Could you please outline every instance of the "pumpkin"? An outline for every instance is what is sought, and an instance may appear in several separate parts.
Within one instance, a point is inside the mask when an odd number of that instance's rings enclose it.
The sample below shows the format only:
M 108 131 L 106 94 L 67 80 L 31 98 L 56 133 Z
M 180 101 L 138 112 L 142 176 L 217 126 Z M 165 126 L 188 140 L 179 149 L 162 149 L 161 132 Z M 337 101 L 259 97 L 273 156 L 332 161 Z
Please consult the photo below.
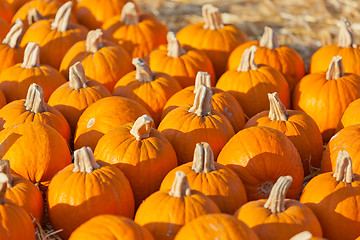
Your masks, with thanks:
M 76 125 L 81 115 L 85 110 L 89 106 L 93 103 L 102 98 L 111 96 L 111 93 L 101 84 L 95 81 L 87 81 L 85 74 L 85 70 L 80 62 L 76 62 L 70 69 L 69 81 L 65 83 L 55 90 L 51 95 L 48 102 L 49 105 L 57 109 L 65 117 L 69 124 L 71 128 L 71 132 L 75 134 Z
M 237 70 L 241 59 L 243 55 L 244 51 L 252 46 L 257 46 L 257 49 L 255 57 L 255 63 L 260 64 L 267 65 L 274 68 L 283 74 L 288 83 L 290 92 L 305 74 L 305 66 L 303 61 L 300 55 L 296 51 L 289 47 L 278 44 L 277 35 L 275 31 L 271 27 L 265 26 L 263 35 L 259 41 L 253 41 L 241 44 L 241 45 L 234 49 L 229 57 L 228 64 L 228 69 L 233 70 Z
M 219 208 L 223 213 L 233 214 L 237 209 L 247 202 L 246 192 L 244 186 L 238 176 L 231 170 L 225 166 L 215 162 L 213 153 L 208 143 L 205 142 L 201 143 L 197 143 L 195 148 L 193 162 L 183 164 L 169 172 L 164 179 L 161 184 L 160 190 L 165 190 L 170 188 L 174 180 L 177 171 L 181 171 L 185 173 L 191 189 L 196 190 L 204 194 L 215 202 Z
M 31 240 L 35 239 L 35 230 L 33 225 L 32 220 L 27 212 L 21 207 L 5 198 L 7 187 L 8 178 L 5 173 L 0 173 L 0 234 L 0 239 L 5 240 Z
M 59 69 L 61 61 L 68 50 L 77 42 L 85 39 L 86 37 L 87 29 L 81 25 L 70 23 L 70 19 L 72 3 L 71 0 L 60 7 L 55 16 L 55 20 L 44 19 L 32 24 L 25 33 L 23 37 L 20 45 L 23 46 L 30 42 L 40 43 L 41 51 L 41 61 L 43 64 L 47 64 L 57 69 Z
M 145 228 L 139 225 L 132 220 L 121 216 L 109 215 L 104 214 L 92 218 L 81 225 L 71 234 L 69 240 L 81 240 L 85 239 L 90 240 L 154 240 L 154 239 L 150 232 Z
M 324 46 L 319 49 L 312 55 L 311 60 L 309 67 L 310 73 L 314 73 L 326 71 L 333 57 L 337 55 L 343 57 L 343 64 L 344 72 L 349 73 L 354 73 L 358 75 L 360 74 L 360 66 L 357 65 L 360 60 L 360 49 L 355 41 L 355 36 L 351 27 L 351 23 L 345 18 L 339 29 L 338 42 L 330 45 Z
M 44 97 L 45 103 L 49 98 L 49 97 L 54 90 L 61 85 L 66 82 L 63 76 L 55 69 L 47 65 L 40 65 L 40 49 L 38 43 L 29 43 L 25 50 L 23 63 L 19 63 L 7 69 L 1 73 L 0 78 L 0 90 L 2 90 L 6 98 L 7 102 L 26 98 L 27 92 L 29 88 L 32 83 L 36 83 L 42 87 L 44 93 Z
M 300 202 L 311 208 L 318 218 L 322 228 L 324 236 L 330 240 L 335 239 L 354 239 L 360 236 L 360 223 L 359 210 L 360 201 L 359 197 L 360 193 L 360 176 L 353 173 L 351 158 L 346 151 L 339 151 L 337 158 L 335 171 L 321 174 L 311 179 L 305 187 L 300 198 Z
M 80 24 L 85 26 L 90 29 L 96 29 L 101 27 L 103 23 L 114 16 L 119 15 L 122 13 L 121 11 L 126 3 L 131 0 L 83 0 L 81 1 L 77 1 L 76 10 L 76 17 Z
M 130 57 L 134 58 L 138 57 L 143 58 L 148 55 L 150 51 L 161 45 L 166 43 L 166 36 L 168 31 L 165 25 L 164 25 L 155 17 L 149 14 L 139 13 L 134 3 L 128 1 L 124 6 L 120 15 L 112 17 L 104 23 L 102 27 L 104 30 L 104 37 L 121 45 L 129 53 Z
M 0 0 L 0 18 L 4 19 L 5 21 L 10 23 L 12 17 L 14 13 L 13 12 L 10 6 L 7 1 L 8 0 Z
M 71 133 L 69 125 L 67 121 L 61 113 L 56 109 L 52 107 L 44 102 L 44 95 L 43 91 L 41 87 L 35 83 L 30 85 L 26 98 L 26 99 L 12 101 L 0 110 L 0 125 L 3 128 L 9 128 L 16 125 L 27 122 L 41 122 L 46 124 L 56 129 L 69 143 L 71 138 Z
M 359 114 L 360 100 L 360 99 L 356 99 L 348 105 L 348 106 L 345 110 L 337 126 L 336 132 L 337 132 L 346 127 L 358 124 L 360 124 Z
M 132 188 L 134 195 L 136 207 L 151 194 L 159 189 L 161 182 L 168 172 L 177 166 L 176 154 L 170 143 L 159 131 L 154 128 L 154 122 L 148 115 L 143 115 L 136 120 L 134 124 L 129 124 L 113 129 L 100 138 L 94 152 L 96 159 L 109 163 L 119 168 L 125 175 L 128 179 Z
M 259 113 L 253 117 L 246 123 L 245 128 L 256 126 L 263 126 L 272 128 L 278 130 L 287 136 L 295 146 L 299 153 L 302 161 L 305 177 L 311 173 L 316 169 L 319 169 L 323 151 L 323 143 L 321 133 L 318 127 L 312 118 L 303 112 L 301 111 L 287 110 L 280 100 L 276 92 L 271 94 L 269 92 L 268 96 L 270 104 L 270 110 Z
M 247 117 L 250 118 L 262 111 L 269 110 L 267 95 L 269 93 L 278 92 L 280 98 L 286 108 L 290 108 L 290 95 L 288 83 L 281 73 L 272 67 L 265 65 L 258 65 L 254 62 L 255 54 L 257 50 L 257 46 L 253 46 L 245 50 L 237 70 L 229 70 L 224 73 L 217 82 L 216 87 L 220 89 L 228 92 L 235 97 L 243 109 Z
M 7 2 L 10 6 L 13 12 L 16 13 L 19 8 L 23 5 L 27 3 L 30 0 L 6 0 Z
M 161 119 L 161 114 L 164 107 L 169 98 L 182 89 L 179 83 L 169 75 L 159 72 L 152 72 L 147 63 L 143 60 L 139 58 L 134 58 L 132 62 L 137 71 L 133 71 L 127 74 L 118 81 L 115 86 L 112 95 L 124 97 L 135 100 L 146 108 L 154 119 L 155 125 L 158 126 Z
M 192 161 L 195 147 L 197 142 L 208 142 L 214 153 L 214 157 L 216 158 L 223 147 L 226 143 L 234 134 L 234 130 L 227 118 L 212 108 L 211 100 L 212 98 L 212 92 L 210 88 L 202 84 L 197 90 L 193 106 L 185 106 L 179 107 L 168 113 L 160 123 L 158 129 L 170 142 L 173 146 L 177 155 L 178 165 Z
M 81 115 L 78 121 L 74 139 L 74 148 L 78 149 L 84 146 L 89 146 L 91 149 L 95 149 L 96 144 L 102 136 L 114 128 L 119 127 L 131 122 L 135 122 L 137 118 L 145 114 L 150 115 L 144 107 L 138 103 L 130 99 L 116 96 L 111 97 L 107 97 L 99 100 L 89 106 Z
M 291 238 L 289 239 L 292 240 L 326 240 L 323 238 L 317 237 L 313 237 L 313 235 L 308 231 L 305 231 L 301 232 L 295 235 Z
M 104 214 L 112 214 L 132 218 L 134 213 L 134 197 L 129 182 L 123 173 L 117 168 L 109 164 L 95 160 L 93 153 L 89 147 L 84 147 L 74 152 L 74 164 L 71 164 L 58 173 L 51 181 L 48 190 L 47 196 L 50 221 L 55 229 L 64 229 L 58 234 L 63 238 L 67 239 L 74 230 L 89 219 L 96 216 Z
M 15 23 L 2 41 L 0 45 L 0 74 L 6 69 L 22 61 L 24 53 L 24 49 L 20 47 L 19 46 L 20 41 L 24 30 L 23 25 L 23 21 L 19 20 L 15 22 Z
M 203 84 L 211 89 L 212 93 L 212 108 L 224 115 L 230 122 L 236 132 L 242 129 L 245 123 L 245 116 L 243 111 L 241 107 L 236 100 L 232 95 L 224 91 L 217 88 L 211 87 L 211 77 L 208 73 L 199 71 L 197 74 L 195 80 L 195 86 L 191 86 L 184 89 L 174 94 L 166 103 L 162 112 L 162 119 L 171 111 L 176 108 L 180 106 L 184 106 L 193 104 L 195 98 L 195 94 L 200 86 Z
M 174 240 L 186 240 L 190 239 L 195 240 L 199 240 L 203 239 L 212 240 L 220 239 L 225 240 L 231 240 L 235 239 L 240 240 L 257 240 L 259 239 L 253 230 L 250 229 L 246 224 L 232 216 L 227 214 L 206 214 L 208 215 L 201 216 L 190 222 L 186 224 L 181 229 L 176 236 Z
M 10 24 L 0 17 L 0 39 L 1 39 L 5 38 L 11 27 Z
M 194 85 L 194 81 L 196 74 L 200 71 L 206 72 L 210 74 L 211 86 L 215 86 L 215 75 L 213 66 L 210 60 L 204 52 L 195 49 L 188 46 L 181 46 L 178 41 L 173 32 L 168 32 L 167 37 L 167 45 L 162 45 L 150 52 L 147 58 L 150 67 L 153 71 L 166 73 L 178 81 L 183 88 Z
M 296 200 L 285 198 L 286 193 L 290 186 L 292 181 L 292 176 L 282 176 L 275 183 L 268 198 L 249 202 L 242 206 L 235 214 L 235 216 L 246 224 L 258 235 L 259 239 L 268 240 L 287 240 L 296 234 L 306 230 L 310 232 L 317 237 L 322 237 L 322 230 L 319 222 L 316 216 L 308 207 Z
M 0 133 L 0 143 L 2 147 L 0 150 L 0 158 L 9 160 L 11 168 L 15 173 L 29 180 L 38 185 L 43 189 L 46 189 L 50 181 L 55 174 L 71 163 L 71 155 L 66 140 L 53 128 L 43 123 L 37 122 L 27 122 L 2 131 Z
M 177 38 L 181 44 L 188 45 L 196 49 L 203 50 L 209 57 L 213 64 L 215 72 L 217 78 L 219 78 L 226 69 L 226 64 L 231 51 L 235 49 L 239 44 L 249 41 L 245 33 L 233 25 L 229 24 L 224 24 L 219 9 L 210 4 L 205 4 L 202 8 L 202 15 L 205 22 L 189 25 L 182 29 L 177 34 Z M 209 42 L 208 39 L 212 39 Z
M 220 213 L 220 211 L 216 204 L 209 198 L 197 191 L 190 189 L 185 173 L 178 171 L 177 173 L 171 189 L 157 191 L 151 195 L 141 204 L 136 213 L 135 217 L 135 221 L 149 230 L 153 235 L 155 239 L 167 240 L 173 239 L 181 227 L 185 224 L 200 216 L 213 213 Z
M 327 72 L 312 73 L 303 78 L 294 89 L 292 97 L 293 108 L 296 110 L 302 110 L 312 118 L 317 124 L 322 134 L 323 140 L 324 142 L 328 142 L 335 133 L 338 124 L 344 111 L 351 102 L 360 97 L 360 76 L 350 73 L 344 73 L 342 61 L 342 57 L 336 56 L 332 60 Z
M 260 126 L 254 126 L 240 131 L 228 141 L 221 151 L 218 157 L 217 162 L 226 166 L 233 170 L 241 179 L 245 187 L 248 200 L 254 200 L 266 198 L 269 196 L 272 187 L 279 177 L 286 175 L 290 175 L 293 179 L 293 183 L 287 193 L 288 198 L 297 199 L 302 189 L 304 173 L 300 157 L 294 145 L 284 134 L 277 130 L 271 128 Z
M 69 68 L 77 62 L 81 62 L 85 70 L 86 77 L 90 80 L 99 82 L 103 85 L 110 91 L 112 91 L 116 82 L 126 74 L 134 69 L 129 55 L 122 47 L 115 44 L 102 38 L 103 33 L 101 29 L 97 29 L 89 32 L 85 41 L 80 41 L 73 45 L 65 55 L 60 66 L 60 71 L 67 79 L 69 76 Z
M 7 189 L 5 194 L 5 198 L 11 201 L 17 205 L 23 208 L 35 218 L 40 224 L 43 219 L 43 200 L 42 195 L 38 188 L 34 184 L 28 180 L 22 177 L 15 175 L 11 174 L 10 169 L 9 161 L 7 160 L 0 159 L 0 172 L 6 174 L 7 178 L 8 176 Z

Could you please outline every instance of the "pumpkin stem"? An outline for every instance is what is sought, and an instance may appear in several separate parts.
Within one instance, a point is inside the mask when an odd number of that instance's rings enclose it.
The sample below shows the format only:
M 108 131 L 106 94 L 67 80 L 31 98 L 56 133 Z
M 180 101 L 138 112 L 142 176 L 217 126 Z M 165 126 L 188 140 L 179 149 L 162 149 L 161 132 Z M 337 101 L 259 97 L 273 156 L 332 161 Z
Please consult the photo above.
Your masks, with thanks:
M 170 196 L 175 197 L 181 197 L 190 196 L 191 194 L 191 190 L 185 173 L 181 171 L 177 171 L 176 174 L 172 187 L 169 193 Z
M 74 155 L 74 167 L 73 172 L 92 173 L 95 169 L 99 169 L 100 167 L 96 162 L 92 151 L 90 147 L 82 147 L 81 149 L 75 150 Z
M 140 17 L 138 12 L 136 8 L 136 5 L 132 2 L 127 2 L 123 7 L 121 14 L 121 22 L 125 24 L 126 25 L 137 25 L 140 21 Z
M 203 142 L 201 143 L 197 143 L 195 148 L 192 169 L 193 170 L 197 173 L 208 173 L 212 171 L 215 171 L 216 169 L 214 165 L 214 158 L 212 150 L 210 146 L 207 142 Z
M 215 30 L 220 29 L 224 27 L 224 24 L 219 9 L 211 4 L 204 4 L 202 8 L 202 12 L 203 18 L 205 23 L 203 27 L 204 29 Z
M 206 72 L 199 71 L 196 76 L 195 81 L 195 87 L 193 92 L 196 93 L 200 87 L 201 85 L 205 85 L 207 87 L 211 89 L 211 83 L 210 74 L 209 74 Z
M 326 73 L 326 79 L 329 80 L 333 79 L 335 80 L 343 76 L 344 76 L 344 72 L 343 68 L 342 57 L 340 56 L 334 56 L 330 64 L 327 72 Z
M 9 180 L 6 174 L 2 173 L 0 173 L 0 204 L 4 204 L 5 202 L 5 195 L 7 188 L 7 184 Z
M 21 66 L 23 68 L 32 68 L 39 67 L 40 65 L 40 48 L 38 43 L 34 43 L 30 42 L 31 43 L 28 43 L 25 49 L 23 62 Z
M 167 51 L 167 56 L 175 58 L 178 58 L 183 55 L 186 54 L 186 50 L 180 46 L 179 42 L 178 41 L 173 32 L 169 31 L 167 35 L 167 40 L 168 44 L 167 47 L 168 53 Z
M 69 87 L 74 89 L 77 90 L 81 89 L 82 88 L 87 88 L 87 81 L 84 68 L 80 62 L 76 62 L 73 66 L 70 67 L 69 72 Z
M 207 116 L 211 115 L 212 105 L 212 93 L 213 95 L 211 88 L 204 86 L 206 85 L 201 85 L 196 93 L 193 106 L 187 111 L 190 112 L 197 114 L 200 117 Z
M 335 171 L 332 176 L 336 178 L 336 181 L 341 181 L 347 183 L 352 183 L 354 179 L 354 177 L 352 165 L 352 161 L 349 155 L 345 150 L 341 150 L 338 154 L 336 164 Z
M 103 38 L 102 40 L 103 33 L 101 29 L 98 29 L 90 31 L 89 32 L 87 35 L 85 46 L 86 46 L 86 51 L 94 53 L 96 52 L 103 47 Z
M 27 15 L 27 19 L 28 23 L 29 26 L 43 19 L 45 19 L 45 17 L 44 17 L 40 14 L 36 8 L 32 8 L 28 11 Z
M 46 108 L 44 98 L 44 94 L 42 89 L 41 86 L 35 83 L 32 83 L 29 88 L 27 94 L 25 102 L 25 106 L 27 111 L 30 111 L 36 114 L 39 113 L 46 111 Z
M 21 37 L 24 31 L 24 27 L 23 22 L 19 19 L 18 18 L 15 22 L 15 23 L 11 28 L 9 32 L 4 39 L 3 38 L 2 44 L 8 45 L 11 48 L 18 48 L 20 43 Z
M 138 141 L 149 137 L 150 135 L 151 129 L 153 128 L 154 124 L 154 122 L 152 118 L 145 114 L 146 115 L 143 115 L 136 120 L 130 132 Z
M 264 206 L 266 208 L 270 209 L 270 211 L 274 214 L 279 213 L 285 211 L 285 196 L 288 189 L 289 188 L 292 181 L 292 177 L 290 176 L 281 176 L 274 185 L 270 193 L 269 197 Z
M 355 42 L 355 36 L 351 27 L 351 24 L 345 17 L 340 27 L 338 39 L 338 46 L 343 48 L 350 47 L 357 48 L 357 44 Z
M 277 38 L 277 36 L 276 32 L 273 31 L 273 29 L 267 26 L 265 26 L 264 31 L 264 33 L 259 42 L 259 46 L 262 47 L 270 49 L 278 48 L 279 46 Z
M 0 159 L 0 173 L 6 174 L 7 178 L 8 176 L 7 188 L 11 188 L 12 186 L 13 177 L 11 175 L 9 160 Z
M 70 19 L 72 7 L 72 1 L 68 1 L 70 2 L 67 2 L 60 7 L 55 16 L 55 18 L 51 25 L 51 29 L 53 30 L 57 30 L 59 32 L 66 32 L 68 29 L 70 23 Z
M 132 63 L 136 68 L 136 73 L 135 78 L 141 82 L 152 82 L 153 80 L 153 74 L 149 66 L 143 59 L 139 58 L 134 58 L 132 62 Z
M 278 96 L 277 92 L 273 92 L 275 93 L 268 93 L 268 96 L 270 104 L 270 108 L 268 117 L 272 120 L 270 121 L 287 121 L 288 119 L 288 113 L 285 107 L 282 103 Z
M 311 233 L 308 231 L 304 231 L 302 232 L 297 234 L 290 239 L 291 240 L 309 240 L 313 237 Z
M 258 69 L 258 65 L 256 65 L 254 61 L 255 55 L 257 48 L 256 46 L 251 46 L 250 48 L 245 50 L 242 56 L 241 61 L 238 67 L 237 71 L 240 72 L 246 72 L 250 70 L 254 70 Z

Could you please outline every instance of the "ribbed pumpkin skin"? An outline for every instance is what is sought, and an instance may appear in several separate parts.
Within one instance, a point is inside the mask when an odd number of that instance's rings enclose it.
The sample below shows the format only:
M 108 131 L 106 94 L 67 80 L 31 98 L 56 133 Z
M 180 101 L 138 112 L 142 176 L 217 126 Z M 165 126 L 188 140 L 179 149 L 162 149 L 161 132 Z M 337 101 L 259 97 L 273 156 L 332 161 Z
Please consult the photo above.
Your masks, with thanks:
M 238 176 L 230 169 L 218 163 L 214 163 L 216 170 L 208 173 L 196 173 L 192 168 L 193 163 L 189 162 L 177 167 L 168 173 L 161 184 L 160 190 L 170 189 L 174 181 L 176 172 L 181 171 L 185 173 L 191 189 L 201 192 L 214 201 L 223 213 L 233 214 L 237 209 L 247 202 L 246 192 L 244 186 Z
M 295 147 L 289 139 L 284 134 L 277 130 L 266 127 L 251 127 L 240 131 L 233 137 L 229 141 L 222 149 L 218 157 L 217 162 L 226 166 L 233 170 L 241 179 L 246 189 L 248 200 L 253 200 L 267 198 L 269 193 L 262 191 L 261 185 L 267 182 L 274 184 L 280 176 L 290 175 L 293 179 L 292 183 L 286 195 L 289 198 L 297 199 L 302 189 L 304 173 L 300 157 Z
M 319 222 L 315 215 L 310 208 L 300 203 L 296 200 L 289 199 L 285 199 L 285 205 L 286 211 L 275 214 L 273 214 L 268 208 L 263 207 L 267 199 L 259 199 L 261 200 L 252 201 L 247 203 L 235 213 L 235 216 L 242 221 L 256 233 L 259 239 L 268 240 L 287 240 L 296 234 L 306 230 L 312 233 L 312 235 L 322 237 L 322 230 Z
M 204 23 L 199 23 L 195 24 L 189 25 L 179 31 L 176 35 L 177 38 L 181 44 L 188 45 L 196 49 L 203 50 L 211 60 L 213 64 L 216 76 L 218 79 L 224 71 L 225 73 L 227 60 L 231 52 L 240 44 L 248 41 L 248 39 L 244 32 L 239 29 L 233 25 L 226 25 L 222 28 L 216 30 L 212 30 L 204 29 Z
M 154 239 L 150 232 L 146 228 L 142 227 L 136 223 L 131 219 L 119 216 L 111 215 L 100 215 L 92 218 L 78 227 L 70 236 L 69 240 L 81 240 L 85 239 L 90 240 L 154 240 Z
M 283 121 L 271 120 L 268 116 L 270 111 L 264 111 L 256 115 L 252 118 L 246 123 L 245 128 L 248 128 L 254 126 L 260 126 L 269 127 L 278 130 L 286 135 L 291 141 L 295 146 L 299 153 L 303 164 L 304 171 L 305 177 L 310 173 L 309 166 L 310 163 L 312 167 L 320 168 L 323 150 L 323 143 L 321 134 L 319 129 L 315 122 L 307 115 L 301 111 L 287 110 L 288 116 L 287 121 Z
M 244 127 L 246 119 L 243 111 L 240 105 L 232 95 L 224 91 L 217 88 L 211 88 L 213 93 L 212 98 L 212 105 L 213 109 L 219 112 L 225 116 L 230 122 L 236 133 Z M 171 111 L 176 108 L 182 106 L 192 105 L 194 103 L 195 95 L 194 90 L 194 86 L 190 86 L 180 91 L 172 96 L 166 103 L 162 112 L 162 119 Z
M 88 146 L 94 149 L 99 139 L 113 128 L 121 126 L 131 122 L 135 122 L 137 118 L 145 114 L 150 115 L 142 105 L 130 99 L 116 96 L 100 99 L 91 105 L 83 112 L 78 121 L 74 139 L 74 146 L 76 150 L 84 146 Z
M 310 180 L 310 182 L 306 185 L 300 198 L 300 202 L 309 207 L 316 215 L 319 220 L 324 233 L 324 237 L 330 240 L 342 239 L 347 240 L 354 239 L 360 235 L 360 175 L 354 174 L 355 178 L 351 184 L 338 181 L 333 177 L 333 173 L 325 173 L 317 176 Z
M 172 57 L 167 55 L 168 53 L 167 45 L 162 45 L 155 49 L 148 54 L 147 60 L 152 71 L 165 73 L 171 76 L 177 80 L 181 85 L 184 88 L 195 84 L 195 78 L 198 72 L 201 71 L 209 73 L 212 84 L 210 85 L 215 86 L 215 74 L 213 66 L 210 60 L 204 52 L 195 49 L 188 46 L 181 46 L 185 49 L 186 53 L 177 58 Z
M 177 160 L 175 151 L 168 140 L 156 129 L 152 129 L 149 137 L 138 141 L 130 132 L 133 124 L 127 124 L 127 125 L 114 129 L 104 135 L 99 141 L 95 149 L 94 154 L 95 158 L 105 162 L 107 162 L 119 168 L 125 175 L 128 179 L 132 187 L 135 199 L 136 206 L 139 206 L 144 199 L 159 189 L 161 182 L 168 172 L 177 166 Z
M 47 197 L 50 220 L 55 229 L 64 229 L 58 234 L 63 238 L 67 239 L 74 230 L 92 217 L 103 214 L 109 214 L 120 215 L 125 217 L 132 218 L 134 213 L 134 199 L 130 185 L 124 174 L 117 168 L 106 163 L 99 161 L 100 169 L 95 169 L 92 173 L 72 172 L 75 165 L 71 164 L 58 173 L 51 181 L 48 190 Z
M 173 197 L 169 195 L 169 190 L 165 191 L 159 191 L 152 194 L 141 204 L 136 213 L 135 218 L 135 222 L 147 228 L 157 240 L 169 240 L 173 239 L 181 227 L 185 224 L 200 216 L 213 213 L 220 213 L 218 206 L 209 198 L 197 191 L 191 190 L 191 196 L 186 196 L 182 198 L 178 197 Z
M 5 44 L 0 43 L 0 74 L 10 67 L 22 62 L 24 54 L 24 49 L 20 47 L 14 48 L 12 48 Z M 10 27 L 6 32 L 4 38 L 8 33 L 10 29 Z M 0 25 L 0 29 L 3 29 L 2 25 Z M 1 39 L 1 34 L 0 37 Z
M 36 122 L 30 122 L 18 125 L 0 132 L 0 143 L 2 147 L 0 150 L 0 155 L 2 159 L 6 159 L 10 161 L 10 165 L 12 170 L 19 175 L 28 179 L 34 183 L 40 183 L 41 186 L 47 186 L 52 177 L 59 171 L 71 163 L 71 155 L 66 140 L 53 128 L 45 124 Z
M 339 122 L 336 130 L 337 132 L 346 127 L 358 124 L 360 124 L 360 99 L 357 99 L 350 103 L 346 109 L 345 110 Z
M 65 55 L 61 63 L 59 71 L 68 79 L 69 75 L 69 68 L 77 62 L 80 61 L 84 68 L 86 77 L 89 80 L 97 81 L 106 87 L 109 91 L 113 90 L 115 84 L 126 74 L 134 69 L 129 55 L 122 47 L 108 41 L 103 42 L 104 46 L 94 53 L 86 51 L 85 41 L 81 41 L 74 44 Z

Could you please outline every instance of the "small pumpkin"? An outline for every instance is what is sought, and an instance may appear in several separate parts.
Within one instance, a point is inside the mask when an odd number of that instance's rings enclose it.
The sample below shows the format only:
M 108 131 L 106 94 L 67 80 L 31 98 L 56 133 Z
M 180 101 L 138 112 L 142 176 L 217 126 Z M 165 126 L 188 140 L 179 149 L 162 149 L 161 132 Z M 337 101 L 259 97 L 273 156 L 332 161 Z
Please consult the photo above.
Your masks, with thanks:
M 292 176 L 282 176 L 275 183 L 267 200 L 263 199 L 248 202 L 239 209 L 235 214 L 235 216 L 246 224 L 257 234 L 260 239 L 267 240 L 287 240 L 298 233 L 307 230 L 317 237 L 322 237 L 322 230 L 319 222 L 317 218 L 310 208 L 296 200 L 285 198 L 286 193 L 290 186 L 292 181 Z
M 75 229 L 88 220 L 93 217 L 104 214 L 112 214 L 132 218 L 134 213 L 134 197 L 129 182 L 123 173 L 115 167 L 109 164 L 95 160 L 93 153 L 89 147 L 84 147 L 74 152 L 74 163 L 69 165 L 57 174 L 51 181 L 48 190 L 47 197 L 50 221 L 56 230 L 63 229 L 58 234 L 63 238 L 68 239 L 71 234 Z
M 337 132 L 346 127 L 358 124 L 360 124 L 360 120 L 359 116 L 360 112 L 359 113 L 360 103 L 360 99 L 356 99 L 348 105 L 343 114 L 337 126 L 336 132 Z
M 244 186 L 238 176 L 231 170 L 225 166 L 215 162 L 213 153 L 208 143 L 205 142 L 201 143 L 197 143 L 195 148 L 193 162 L 186 163 L 170 171 L 163 180 L 161 184 L 160 190 L 165 190 L 170 188 L 174 180 L 177 171 L 181 171 L 185 173 L 188 180 L 189 185 L 191 189 L 196 190 L 204 194 L 215 202 L 219 208 L 223 213 L 233 214 L 237 209 L 247 202 L 246 192 Z
M 161 119 L 161 114 L 164 107 L 169 98 L 182 89 L 179 83 L 173 78 L 165 73 L 157 72 L 153 72 L 145 61 L 140 58 L 134 58 L 132 62 L 137 71 L 133 71 L 127 74 L 118 81 L 115 86 L 112 95 L 124 97 L 135 100 L 146 108 L 154 119 L 155 125 L 157 126 Z
M 121 45 L 129 54 L 133 58 L 143 58 L 149 54 L 154 49 L 162 44 L 166 44 L 167 27 L 160 22 L 156 17 L 149 14 L 140 13 L 133 2 L 127 2 L 124 6 L 120 15 L 112 17 L 104 23 L 102 27 L 104 30 L 104 37 Z
M 157 191 L 151 195 L 141 204 L 136 213 L 135 218 L 135 222 L 147 228 L 153 235 L 155 239 L 169 240 L 173 239 L 182 226 L 187 223 L 200 216 L 213 213 L 220 213 L 218 206 L 209 198 L 197 191 L 190 189 L 186 176 L 183 172 L 179 171 L 177 173 L 171 189 Z

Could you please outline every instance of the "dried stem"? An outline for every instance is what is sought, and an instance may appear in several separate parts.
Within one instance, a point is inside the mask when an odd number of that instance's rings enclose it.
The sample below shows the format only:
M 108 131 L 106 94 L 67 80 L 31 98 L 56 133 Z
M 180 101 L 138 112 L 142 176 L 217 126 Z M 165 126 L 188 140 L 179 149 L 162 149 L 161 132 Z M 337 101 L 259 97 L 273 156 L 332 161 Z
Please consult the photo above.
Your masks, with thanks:
M 127 2 L 123 7 L 121 14 L 121 22 L 125 24 L 126 25 L 137 25 L 140 21 L 140 17 L 138 12 L 136 8 L 136 5 L 132 2 Z
M 290 239 L 291 240 L 309 240 L 313 237 L 311 233 L 308 231 L 304 231 L 302 232 L 297 234 Z
M 168 51 L 167 56 L 175 58 L 178 58 L 183 55 L 186 54 L 186 50 L 180 46 L 179 42 L 178 41 L 173 32 L 169 31 L 167 35 L 167 43 L 168 41 L 167 49 Z
M 32 83 L 29 88 L 27 94 L 25 102 L 25 106 L 27 111 L 30 111 L 36 114 L 39 113 L 46 111 L 46 107 L 44 99 L 44 94 L 42 89 L 41 86 L 35 83 Z
M 217 8 L 211 4 L 204 4 L 202 8 L 202 12 L 203 18 L 205 23 L 203 27 L 205 29 L 213 30 L 220 29 L 224 27 L 224 24 L 222 19 L 221 14 L 218 8 Z
M 32 68 L 39 67 L 40 65 L 40 48 L 38 43 L 34 43 L 30 42 L 31 43 L 28 43 L 25 49 L 23 62 L 21 66 L 23 68 Z
M 271 93 L 273 94 L 268 93 L 268 96 L 270 104 L 270 108 L 268 117 L 272 120 L 270 121 L 287 121 L 288 119 L 288 113 L 285 107 L 282 103 L 278 96 L 277 92 Z
M 177 171 L 176 174 L 172 187 L 169 193 L 170 196 L 175 197 L 182 197 L 189 196 L 191 195 L 191 191 L 186 175 L 181 171 Z
M 3 38 L 2 44 L 8 45 L 11 48 L 18 48 L 20 43 L 21 38 L 24 31 L 24 27 L 23 22 L 19 19 L 17 19 L 14 24 L 11 28 L 9 32 L 4 39 Z
M 32 8 L 28 11 L 27 16 L 27 21 L 29 26 L 43 19 L 45 19 L 45 17 L 44 17 L 40 14 L 36 8 Z
M 75 151 L 74 154 L 74 167 L 73 172 L 92 173 L 95 169 L 99 169 L 100 167 L 96 162 L 92 151 L 90 147 L 82 147 L 82 148 Z
M 152 82 L 153 80 L 153 74 L 149 66 L 143 59 L 139 58 L 134 58 L 132 62 L 132 63 L 136 68 L 136 73 L 135 78 L 141 82 Z
M 335 80 L 343 76 L 344 74 L 343 66 L 342 61 L 342 57 L 340 56 L 334 56 L 330 64 L 327 72 L 326 73 L 326 79 L 328 80 L 335 79 Z
M 2 173 L 0 173 L 0 204 L 4 204 L 5 202 L 5 192 L 6 194 L 8 180 L 9 180 L 6 174 Z
M 81 89 L 82 88 L 87 88 L 87 81 L 84 68 L 80 62 L 76 62 L 73 66 L 70 67 L 69 72 L 69 87 L 74 89 L 77 90 Z
M 212 92 L 211 88 L 204 86 L 206 85 L 201 85 L 196 93 L 194 101 L 194 105 L 187 111 L 197 114 L 200 117 L 207 116 L 211 115 L 212 105 Z
M 346 19 L 344 19 L 340 27 L 338 39 L 338 46 L 343 48 L 350 47 L 357 48 L 357 44 L 355 42 L 355 36 L 351 27 L 351 23 Z
M 53 30 L 57 30 L 59 32 L 66 32 L 68 29 L 70 23 L 70 19 L 72 6 L 72 1 L 68 1 L 70 2 L 67 2 L 60 7 L 55 16 L 55 18 L 51 25 L 51 29 Z
M 341 181 L 347 183 L 352 183 L 354 179 L 354 177 L 352 165 L 352 161 L 348 153 L 345 150 L 339 151 L 337 158 L 336 164 L 335 171 L 332 176 L 336 178 L 336 181 Z
M 11 188 L 12 186 L 13 177 L 11 175 L 10 165 L 9 160 L 0 159 L 0 173 L 5 173 L 8 178 L 7 188 Z
M 193 170 L 197 173 L 208 173 L 212 171 L 215 171 L 216 169 L 214 165 L 214 158 L 212 150 L 209 144 L 205 142 L 201 142 L 203 143 L 197 143 L 195 148 L 192 169 Z
M 102 40 L 103 33 L 101 29 L 98 29 L 90 31 L 89 32 L 87 35 L 86 42 L 85 41 L 86 51 L 93 53 L 97 52 L 100 49 L 104 46 L 103 43 L 103 38 Z
M 270 209 L 270 211 L 274 214 L 279 213 L 285 211 L 285 199 L 286 193 L 291 184 L 292 180 L 292 176 L 282 176 L 284 177 L 280 177 L 274 185 L 270 193 L 270 195 L 264 206 L 266 208 Z
M 277 38 L 277 34 L 273 31 L 273 29 L 267 26 L 265 26 L 264 31 L 264 33 L 260 40 L 259 45 L 261 47 L 267 48 L 270 49 L 278 48 L 279 46 Z
M 201 85 L 205 85 L 207 87 L 211 89 L 211 79 L 210 74 L 209 74 L 206 72 L 199 71 L 196 76 L 195 81 L 195 87 L 193 92 L 196 93 Z
M 143 115 L 137 119 L 134 124 L 130 132 L 138 141 L 149 137 L 150 135 L 151 129 L 153 128 L 154 124 L 154 122 L 152 118 L 147 115 Z
M 246 72 L 250 70 L 254 70 L 258 69 L 258 65 L 256 65 L 254 61 L 255 55 L 257 48 L 256 46 L 253 46 L 248 49 L 245 50 L 242 56 L 241 61 L 238 67 L 237 71 L 242 72 Z

